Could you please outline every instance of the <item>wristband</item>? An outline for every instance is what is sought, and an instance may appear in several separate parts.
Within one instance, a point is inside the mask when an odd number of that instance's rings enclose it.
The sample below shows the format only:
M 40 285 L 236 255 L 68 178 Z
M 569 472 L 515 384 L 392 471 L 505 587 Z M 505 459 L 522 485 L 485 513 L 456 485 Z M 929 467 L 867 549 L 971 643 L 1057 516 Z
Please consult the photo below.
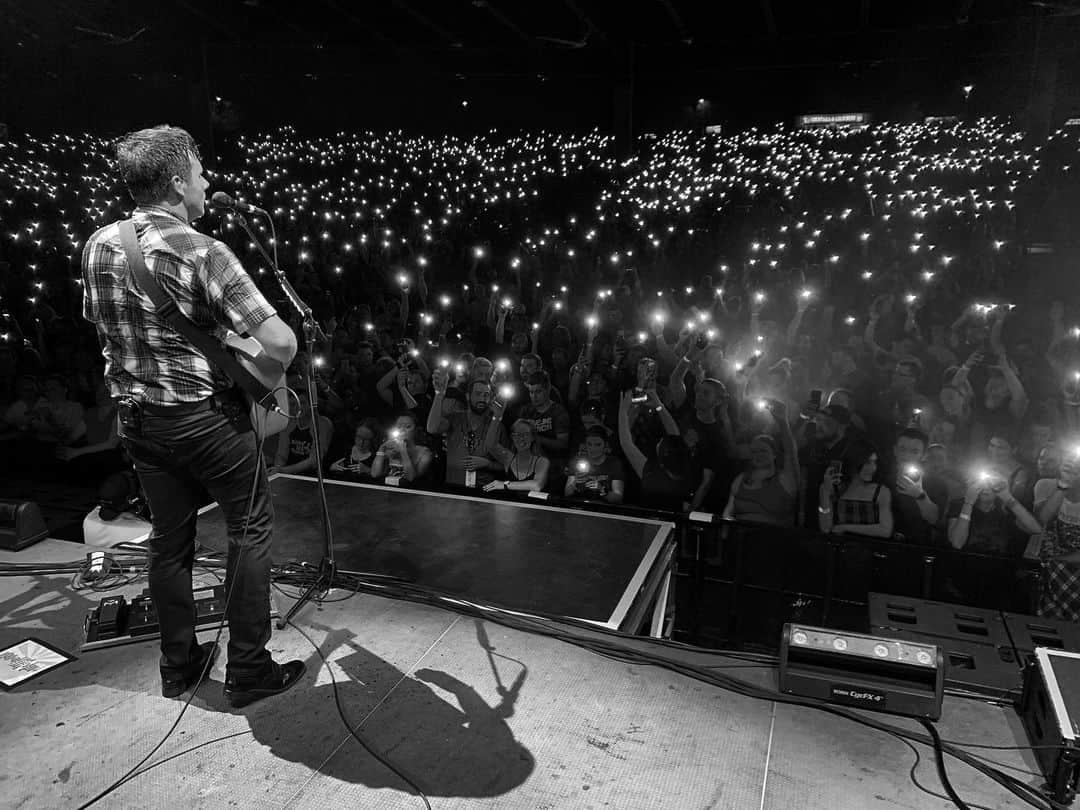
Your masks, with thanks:
M 508 491 L 509 487 L 509 481 L 504 479 L 503 484 L 503 489 Z
M 1070 489 L 1070 485 L 1064 483 L 1059 479 L 1056 485 L 1057 490 L 1064 492 Z
M 823 507 L 819 506 L 818 509 L 819 513 L 823 515 L 828 515 L 832 514 L 832 508 L 828 507 Z
M 965 514 L 964 512 L 961 512 L 958 517 L 959 520 L 970 521 L 971 517 L 970 513 Z

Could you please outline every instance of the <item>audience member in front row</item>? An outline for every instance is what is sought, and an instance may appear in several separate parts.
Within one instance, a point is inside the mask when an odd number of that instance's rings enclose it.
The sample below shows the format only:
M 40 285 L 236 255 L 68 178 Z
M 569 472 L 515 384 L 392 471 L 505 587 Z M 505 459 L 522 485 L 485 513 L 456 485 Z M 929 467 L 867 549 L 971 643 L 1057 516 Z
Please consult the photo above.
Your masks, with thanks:
M 621 504 L 624 498 L 626 474 L 622 461 L 611 453 L 611 435 L 603 425 L 597 424 L 588 428 L 578 457 L 572 460 L 563 494 L 569 498 L 592 500 L 602 500 L 608 503 Z
M 41 395 L 37 379 L 31 375 L 24 375 L 19 378 L 16 387 L 17 397 L 7 408 L 4 414 L 4 418 L 2 438 L 7 439 L 14 438 L 20 435 L 27 435 L 30 429 L 32 416 L 38 409 L 44 405 L 44 399 Z
M 1021 556 L 1029 537 L 1042 531 L 1040 524 L 1010 490 L 1007 479 L 995 469 L 977 471 L 962 501 L 952 501 L 948 517 L 948 541 L 954 548 L 981 553 L 1015 556 Z
M 424 478 L 429 470 L 433 460 L 433 455 L 430 449 L 416 443 L 416 437 L 418 426 L 416 417 L 410 412 L 405 412 L 398 417 L 386 440 L 375 454 L 371 470 L 372 477 L 377 479 L 382 478 L 402 480 L 411 483 Z
M 552 388 L 550 379 L 546 372 L 538 371 L 524 381 L 530 400 L 520 409 L 519 418 L 531 421 L 535 432 L 537 445 L 547 457 L 558 463 L 564 458 L 569 448 L 570 416 L 566 408 L 552 399 L 551 394 Z
M 687 355 L 680 359 L 669 379 L 668 390 L 672 409 L 678 416 L 680 431 L 689 453 L 693 475 L 693 496 L 690 503 L 690 510 L 695 511 L 706 506 L 712 511 L 720 511 L 734 473 L 729 461 L 734 455 L 734 433 L 728 412 L 728 392 L 721 380 L 703 377 L 695 384 L 693 402 L 689 400 L 684 378 L 692 363 L 696 363 L 704 353 L 694 346 Z
M 1045 479 L 1037 482 L 1034 493 L 1036 512 L 1039 521 L 1045 528 L 1039 551 L 1042 568 L 1042 588 L 1038 611 L 1041 616 L 1080 623 L 1080 454 L 1072 453 L 1063 458 L 1059 479 Z
M 52 374 L 47 377 L 43 388 L 44 396 L 31 418 L 31 427 L 36 430 L 38 441 L 55 446 L 69 446 L 83 437 L 86 431 L 83 406 L 68 398 L 68 383 L 62 375 Z
M 501 470 L 501 463 L 492 457 L 492 450 L 497 445 L 505 443 L 505 430 L 501 424 L 502 408 L 493 413 L 491 408 L 492 386 L 488 380 L 474 379 L 469 383 L 467 408 L 443 415 L 443 406 L 449 380 L 449 370 L 441 367 L 434 370 L 432 377 L 435 394 L 427 420 L 427 433 L 445 436 L 446 452 L 446 483 L 455 486 L 482 487 L 494 480 L 493 470 Z
M 844 458 L 830 461 L 819 487 L 817 512 L 819 529 L 826 534 L 857 535 L 888 539 L 893 535 L 891 492 L 877 480 L 879 458 L 876 448 L 868 442 L 860 441 L 852 445 Z
M 928 436 L 917 428 L 906 428 L 898 435 L 894 448 L 895 468 L 885 481 L 891 490 L 895 533 L 912 542 L 926 544 L 934 542 L 947 506 L 948 499 L 947 488 L 943 482 L 926 474 L 925 464 L 928 445 Z
M 374 461 L 380 432 L 377 420 L 369 417 L 362 420 L 355 428 L 353 443 L 347 454 L 330 465 L 330 472 L 358 479 L 364 479 L 372 477 L 372 465 Z
M 268 470 L 269 476 L 276 473 L 317 475 L 319 466 L 324 460 L 317 455 L 312 427 L 312 413 L 311 402 L 306 388 L 298 388 L 297 393 L 300 410 L 299 414 L 295 420 L 291 420 L 288 428 L 279 434 L 274 463 Z M 324 458 L 328 451 L 333 429 L 331 419 L 320 414 L 318 428 L 319 448 Z
M 811 528 L 821 521 L 817 509 L 829 507 L 828 512 L 832 514 L 831 501 L 820 501 L 818 496 L 826 484 L 832 486 L 837 482 L 834 474 L 826 481 L 826 471 L 840 465 L 849 453 L 852 443 L 847 434 L 851 419 L 850 411 L 842 405 L 832 404 L 820 409 L 815 414 L 806 414 L 813 420 L 809 427 L 810 435 L 802 455 L 802 471 L 801 486 L 804 492 L 803 503 L 803 525 Z M 847 478 L 853 485 L 859 480 L 862 464 L 847 471 Z M 876 473 L 877 455 L 874 451 L 874 464 Z M 845 523 L 844 519 L 839 519 L 839 523 Z
M 61 446 L 56 449 L 57 458 L 67 463 L 64 472 L 69 479 L 79 481 L 93 480 L 100 481 L 125 467 L 117 431 L 116 406 L 103 380 L 98 380 L 94 388 L 95 405 L 85 412 L 84 419 L 86 427 L 85 444 L 77 447 Z
M 634 392 L 625 390 L 620 401 L 618 433 L 623 454 L 640 480 L 640 505 L 648 508 L 679 512 L 688 510 L 693 483 L 688 451 L 680 436 L 678 427 L 670 413 L 663 405 L 655 388 L 644 388 L 647 399 L 643 407 L 657 414 L 665 433 L 658 441 L 654 458 L 648 458 L 634 442 L 630 426 L 637 420 L 639 408 L 632 400 Z
M 501 459 L 504 467 L 505 478 L 501 480 L 493 480 L 482 488 L 487 492 L 506 490 L 517 491 L 544 491 L 547 485 L 551 462 L 539 452 L 532 422 L 526 419 L 517 419 L 511 427 L 511 438 L 513 449 L 507 449 L 498 444 L 492 448 L 492 454 Z
M 788 424 L 787 405 L 779 400 L 760 400 L 758 407 L 769 411 L 780 432 L 783 447 L 778 447 L 775 439 L 765 433 L 757 436 L 750 442 L 750 456 L 748 469 L 736 476 L 723 514 L 724 518 L 782 526 L 793 526 L 798 492 L 797 456 L 794 437 Z
M 997 425 L 990 432 L 988 448 L 988 458 L 992 471 L 1005 480 L 1008 489 L 1017 500 L 1027 509 L 1032 507 L 1033 501 L 1034 478 L 1031 472 L 1017 457 L 1019 442 L 1010 428 Z

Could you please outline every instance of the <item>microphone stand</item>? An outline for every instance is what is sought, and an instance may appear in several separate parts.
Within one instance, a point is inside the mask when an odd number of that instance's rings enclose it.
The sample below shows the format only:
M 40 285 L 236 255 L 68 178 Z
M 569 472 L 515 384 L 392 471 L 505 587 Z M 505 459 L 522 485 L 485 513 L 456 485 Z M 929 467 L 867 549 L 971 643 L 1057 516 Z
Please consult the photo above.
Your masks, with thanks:
M 326 494 L 321 461 L 323 457 L 319 432 L 319 416 L 317 392 L 314 380 L 314 344 L 316 340 L 326 341 L 327 337 L 314 317 L 312 310 L 299 296 L 284 273 L 270 257 L 245 218 L 238 210 L 233 209 L 232 213 L 271 268 L 289 302 L 301 316 L 305 347 L 308 357 L 305 382 L 311 407 L 312 439 L 318 462 L 316 466 L 324 545 L 322 558 L 319 563 L 315 580 L 285 614 L 277 620 L 277 629 L 283 629 L 297 612 L 308 602 L 317 597 L 324 595 L 333 587 L 337 569 L 335 560 L 333 534 Z

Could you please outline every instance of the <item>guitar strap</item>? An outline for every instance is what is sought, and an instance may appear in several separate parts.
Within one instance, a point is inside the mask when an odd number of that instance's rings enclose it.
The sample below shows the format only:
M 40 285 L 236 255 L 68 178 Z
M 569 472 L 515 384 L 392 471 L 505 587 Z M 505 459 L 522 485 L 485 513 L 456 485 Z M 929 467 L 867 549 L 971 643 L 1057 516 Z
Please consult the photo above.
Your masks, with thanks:
M 194 324 L 179 308 L 176 303 L 162 288 L 149 272 L 140 249 L 133 221 L 129 219 L 118 222 L 121 241 L 129 265 L 139 284 L 148 294 L 155 306 L 155 311 L 178 332 L 183 335 L 211 361 L 221 368 L 240 388 L 262 407 L 275 408 L 276 404 L 273 392 L 234 358 L 217 339 Z

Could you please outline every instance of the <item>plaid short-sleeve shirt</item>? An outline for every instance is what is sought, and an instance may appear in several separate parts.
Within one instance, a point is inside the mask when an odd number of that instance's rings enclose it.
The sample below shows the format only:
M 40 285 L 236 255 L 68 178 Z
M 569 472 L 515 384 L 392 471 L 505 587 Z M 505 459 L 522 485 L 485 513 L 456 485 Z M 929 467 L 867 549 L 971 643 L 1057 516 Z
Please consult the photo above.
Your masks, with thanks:
M 233 385 L 227 376 L 157 314 L 148 293 L 142 290 L 128 267 L 116 222 L 98 230 L 89 238 L 82 255 L 85 318 L 96 325 L 106 363 L 105 379 L 112 397 L 131 396 L 150 404 L 171 405 L 202 400 Z M 139 205 L 131 215 L 148 271 L 195 325 L 224 339 L 227 330 L 247 334 L 276 313 L 227 245 L 198 231 L 164 208 Z

